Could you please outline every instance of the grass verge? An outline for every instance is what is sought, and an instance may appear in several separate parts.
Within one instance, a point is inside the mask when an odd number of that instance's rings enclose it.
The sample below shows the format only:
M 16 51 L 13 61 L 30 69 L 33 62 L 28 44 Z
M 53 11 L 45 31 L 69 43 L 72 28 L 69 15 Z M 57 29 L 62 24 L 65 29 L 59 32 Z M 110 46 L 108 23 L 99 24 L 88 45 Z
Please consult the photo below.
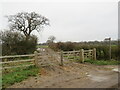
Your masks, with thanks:
M 120 61 L 114 60 L 94 60 L 86 59 L 85 62 L 86 64 L 86 62 L 89 63 L 97 65 L 120 65 Z
M 37 48 L 48 48 L 48 46 L 46 45 L 37 45 Z
M 120 65 L 120 61 L 116 60 L 95 60 L 89 59 L 85 59 L 85 63 L 89 63 L 97 65 Z M 66 58 L 70 60 L 70 61 L 79 62 L 80 62 L 79 59 L 80 61 L 80 57 L 78 56 L 74 57 L 76 56 L 67 56 L 69 57 L 65 56 L 63 57 Z
M 13 72 L 5 74 L 2 75 L 2 87 L 5 88 L 17 82 L 19 82 L 23 81 L 23 80 L 28 78 L 30 76 L 36 76 L 38 74 L 39 70 L 39 69 L 34 66 L 29 66 L 31 67 L 26 67 L 25 69 L 17 68 L 16 67 L 15 72 Z

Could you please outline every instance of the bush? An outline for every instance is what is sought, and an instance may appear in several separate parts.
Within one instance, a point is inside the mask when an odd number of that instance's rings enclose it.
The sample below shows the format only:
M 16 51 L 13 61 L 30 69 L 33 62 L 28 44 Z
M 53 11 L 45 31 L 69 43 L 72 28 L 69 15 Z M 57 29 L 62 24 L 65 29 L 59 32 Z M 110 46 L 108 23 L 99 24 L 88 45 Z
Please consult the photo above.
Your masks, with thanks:
M 61 50 L 66 51 L 70 51 L 75 50 L 75 45 L 71 42 L 62 43 L 64 42 L 59 42 L 57 43 L 51 43 L 50 42 L 49 47 L 56 51 Z
M 30 37 L 27 41 L 26 37 L 24 35 L 18 32 L 4 31 L 5 32 L 1 32 L 0 38 L 2 42 L 1 45 L 2 43 L 2 55 L 15 55 L 26 54 L 33 53 L 35 51 L 37 43 L 37 37 L 33 35 L 31 36 Z

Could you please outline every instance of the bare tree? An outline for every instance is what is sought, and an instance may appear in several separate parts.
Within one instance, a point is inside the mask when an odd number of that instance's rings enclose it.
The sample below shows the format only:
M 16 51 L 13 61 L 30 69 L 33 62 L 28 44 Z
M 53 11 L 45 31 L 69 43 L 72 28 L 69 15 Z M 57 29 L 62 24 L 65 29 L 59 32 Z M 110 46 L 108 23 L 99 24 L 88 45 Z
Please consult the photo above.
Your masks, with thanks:
M 18 13 L 15 15 L 6 16 L 8 17 L 8 21 L 10 25 L 8 26 L 10 26 L 10 30 L 15 30 L 23 32 L 27 39 L 28 38 L 29 38 L 30 35 L 32 31 L 37 30 L 38 32 L 41 31 L 41 27 L 42 29 L 45 25 L 49 25 L 49 20 L 45 17 L 40 15 L 40 14 L 33 12 L 30 13 L 26 12 L 20 12 L 22 13 Z
M 55 36 L 50 36 L 48 39 L 48 41 L 53 43 L 56 38 Z

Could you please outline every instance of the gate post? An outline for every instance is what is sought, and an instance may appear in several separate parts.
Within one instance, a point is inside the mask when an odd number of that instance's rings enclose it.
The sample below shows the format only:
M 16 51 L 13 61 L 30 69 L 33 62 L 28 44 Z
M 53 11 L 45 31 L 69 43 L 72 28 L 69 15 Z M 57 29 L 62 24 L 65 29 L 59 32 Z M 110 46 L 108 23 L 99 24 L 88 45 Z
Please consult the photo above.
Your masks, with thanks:
M 38 60 L 38 55 L 37 51 L 34 52 L 35 58 L 34 56 L 35 61 L 34 62 L 36 67 L 39 67 Z
M 61 51 L 61 66 L 63 66 L 63 51 Z
M 84 60 L 84 49 L 81 49 L 80 52 L 80 62 L 82 62 L 83 64 Z
M 94 48 L 93 51 L 93 60 L 96 60 L 96 48 Z

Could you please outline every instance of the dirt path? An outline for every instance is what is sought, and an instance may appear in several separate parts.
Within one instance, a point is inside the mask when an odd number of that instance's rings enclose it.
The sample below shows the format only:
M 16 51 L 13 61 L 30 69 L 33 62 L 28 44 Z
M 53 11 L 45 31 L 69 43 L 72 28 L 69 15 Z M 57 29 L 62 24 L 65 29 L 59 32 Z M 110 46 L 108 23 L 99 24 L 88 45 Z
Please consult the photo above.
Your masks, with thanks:
M 10 88 L 109 88 L 113 86 L 118 87 L 117 85 L 118 83 L 118 71 L 114 71 L 119 67 L 113 65 L 105 66 L 99 66 L 88 64 L 80 64 L 72 62 L 69 62 L 71 63 L 64 65 L 62 68 L 61 66 L 52 64 L 51 66 L 46 67 L 42 68 L 40 76 L 39 74 L 35 77 L 31 77 L 26 80 L 23 81 L 19 83 L 17 83 L 9 87 Z M 56 63 L 60 61 L 57 61 L 57 59 L 59 59 L 59 55 L 54 52 L 52 52 L 57 58 L 54 58 L 53 61 L 56 60 Z M 45 53 L 49 54 L 50 50 L 48 49 Z M 46 59 L 50 59 L 48 58 L 46 57 Z

